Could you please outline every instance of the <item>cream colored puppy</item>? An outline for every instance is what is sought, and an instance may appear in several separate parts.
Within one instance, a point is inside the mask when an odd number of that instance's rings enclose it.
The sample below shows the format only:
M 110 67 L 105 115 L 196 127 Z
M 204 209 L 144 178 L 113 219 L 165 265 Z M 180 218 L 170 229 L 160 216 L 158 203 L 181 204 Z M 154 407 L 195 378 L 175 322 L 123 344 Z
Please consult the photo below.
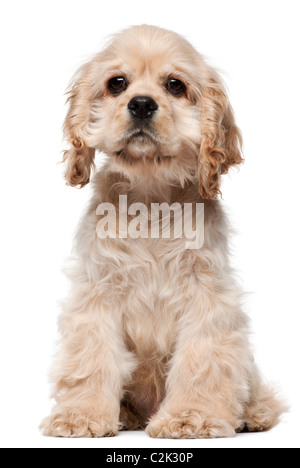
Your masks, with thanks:
M 198 438 L 231 437 L 246 427 L 250 431 L 268 430 L 276 424 L 284 408 L 272 390 L 262 383 L 251 354 L 248 339 L 248 321 L 240 306 L 241 293 L 229 265 L 227 239 L 228 225 L 219 200 L 221 176 L 231 167 L 242 163 L 241 139 L 226 92 L 218 75 L 186 40 L 175 33 L 151 26 L 137 26 L 118 34 L 107 48 L 79 70 L 70 91 L 70 106 L 65 125 L 65 134 L 71 146 L 65 153 L 66 178 L 69 185 L 82 187 L 89 182 L 96 149 L 107 154 L 107 162 L 93 179 L 93 198 L 78 231 L 75 264 L 72 272 L 73 294 L 66 303 L 60 321 L 62 337 L 61 348 L 53 373 L 55 405 L 53 412 L 41 425 L 45 435 L 67 437 L 100 437 L 117 435 L 119 429 L 145 428 L 150 437 L 167 438 Z M 96 215 L 100 203 L 111 203 L 118 213 L 120 195 L 127 196 L 128 203 L 142 203 L 150 209 L 152 203 L 205 204 L 205 244 L 199 249 L 187 249 L 185 237 L 132 238 L 121 235 L 118 222 L 115 238 L 100 238 L 96 228 L 102 216 Z M 189 221 L 196 222 L 193 212 Z

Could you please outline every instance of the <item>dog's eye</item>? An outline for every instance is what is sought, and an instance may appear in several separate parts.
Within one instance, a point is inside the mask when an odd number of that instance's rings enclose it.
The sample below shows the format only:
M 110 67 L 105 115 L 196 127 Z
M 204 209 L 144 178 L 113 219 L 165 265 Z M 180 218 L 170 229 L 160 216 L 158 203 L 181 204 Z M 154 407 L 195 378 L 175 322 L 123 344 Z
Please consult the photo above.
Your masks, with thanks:
M 167 82 L 166 84 L 166 88 L 168 92 L 177 97 L 181 97 L 186 91 L 186 87 L 184 83 L 183 82 L 179 80 L 174 78 L 170 78 Z
M 111 78 L 108 83 L 108 88 L 112 95 L 118 95 L 120 94 L 127 89 L 128 85 L 126 79 L 123 77 L 113 77 L 115 78 Z

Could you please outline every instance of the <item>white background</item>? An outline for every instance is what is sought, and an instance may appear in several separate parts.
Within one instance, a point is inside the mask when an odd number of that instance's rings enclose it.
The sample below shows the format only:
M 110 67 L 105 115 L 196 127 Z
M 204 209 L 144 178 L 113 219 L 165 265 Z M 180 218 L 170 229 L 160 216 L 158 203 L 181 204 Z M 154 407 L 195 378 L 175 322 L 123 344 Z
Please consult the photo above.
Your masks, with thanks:
M 11 0 L 0 4 L 0 44 L 1 50 L 0 122 L 1 258 L 1 296 L 0 355 L 1 359 L 0 444 L 4 447 L 202 447 L 299 447 L 300 390 L 299 365 L 300 293 L 299 276 L 299 181 L 300 161 L 299 138 L 300 127 L 299 0 L 194 0 L 108 1 L 99 0 L 21 1 Z M 246 164 L 237 172 L 233 172 L 224 180 L 223 197 L 238 235 L 233 239 L 234 263 L 237 267 L 245 289 L 253 294 L 247 296 L 245 308 L 252 318 L 253 342 L 256 359 L 266 379 L 276 384 L 292 409 L 283 423 L 271 432 L 263 434 L 243 434 L 232 440 L 192 441 L 158 441 L 149 439 L 144 433 L 124 433 L 113 439 L 89 440 L 68 440 L 45 438 L 39 434 L 38 425 L 51 408 L 47 378 L 57 338 L 56 322 L 59 311 L 58 301 L 66 296 L 67 284 L 61 270 L 70 251 L 75 228 L 89 195 L 89 188 L 78 190 L 66 187 L 62 177 L 61 152 L 64 148 L 61 129 L 66 109 L 64 92 L 73 73 L 84 61 L 98 51 L 108 35 L 128 26 L 141 23 L 155 24 L 181 33 L 205 55 L 211 64 L 221 70 L 229 88 L 238 123 L 244 134 Z

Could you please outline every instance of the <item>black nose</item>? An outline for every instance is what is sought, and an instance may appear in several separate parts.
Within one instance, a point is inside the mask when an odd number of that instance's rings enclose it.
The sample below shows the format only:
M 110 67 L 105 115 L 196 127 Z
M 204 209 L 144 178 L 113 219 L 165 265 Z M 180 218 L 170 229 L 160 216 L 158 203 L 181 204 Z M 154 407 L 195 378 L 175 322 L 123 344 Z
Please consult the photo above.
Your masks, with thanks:
M 154 99 L 150 97 L 144 96 L 137 96 L 130 100 L 129 105 L 128 103 L 128 108 L 132 116 L 139 120 L 149 119 L 153 117 L 154 112 L 158 110 L 158 106 Z

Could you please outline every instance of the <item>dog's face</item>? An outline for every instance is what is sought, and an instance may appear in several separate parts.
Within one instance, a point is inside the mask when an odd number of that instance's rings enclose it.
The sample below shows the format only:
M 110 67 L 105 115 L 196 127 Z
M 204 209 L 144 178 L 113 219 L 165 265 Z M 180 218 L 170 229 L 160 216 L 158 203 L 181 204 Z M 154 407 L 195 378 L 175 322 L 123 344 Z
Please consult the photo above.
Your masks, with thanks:
M 183 174 L 199 179 L 200 193 L 207 198 L 216 198 L 219 191 L 220 175 L 242 160 L 239 152 L 240 134 L 235 125 L 230 105 L 217 74 L 205 64 L 202 58 L 189 43 L 174 33 L 150 26 L 133 27 L 118 35 L 110 46 L 93 60 L 80 69 L 79 74 L 70 92 L 70 108 L 65 125 L 66 134 L 72 145 L 72 149 L 64 154 L 69 164 L 66 174 L 69 184 L 84 186 L 89 180 L 95 149 L 101 150 L 112 157 L 117 167 L 129 173 L 135 173 L 142 177 L 151 177 L 162 171 L 174 178 Z
M 108 154 L 116 158 L 117 163 L 133 166 L 146 164 L 149 170 L 154 165 L 164 164 L 169 165 L 172 159 L 177 159 L 182 152 L 182 146 L 196 146 L 199 142 L 199 135 L 201 130 L 200 115 L 199 109 L 193 105 L 188 80 L 188 75 L 181 69 L 177 60 L 177 65 L 170 60 L 171 54 L 167 54 L 165 50 L 154 53 L 145 47 L 143 51 L 132 51 L 127 63 L 123 62 L 115 69 L 108 72 L 104 83 L 103 96 L 100 106 L 103 117 L 99 119 L 99 147 Z

